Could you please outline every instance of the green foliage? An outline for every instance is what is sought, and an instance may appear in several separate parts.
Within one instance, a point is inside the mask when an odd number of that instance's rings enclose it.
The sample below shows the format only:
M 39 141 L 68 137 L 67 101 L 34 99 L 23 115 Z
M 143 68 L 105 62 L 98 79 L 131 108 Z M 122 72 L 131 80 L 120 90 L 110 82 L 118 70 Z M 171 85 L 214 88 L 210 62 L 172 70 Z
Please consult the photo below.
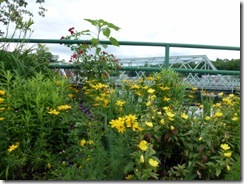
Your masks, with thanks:
M 220 70 L 235 70 L 240 71 L 240 65 L 241 67 L 240 63 L 241 65 L 240 59 L 238 59 L 224 60 L 217 58 L 216 61 L 213 62 L 213 63 L 219 71 Z
M 77 44 L 67 45 L 74 52 L 71 57 L 70 61 L 77 65 L 78 70 L 75 70 L 76 75 L 78 78 L 78 82 L 83 83 L 87 80 L 99 79 L 102 83 L 103 82 L 107 81 L 109 76 L 113 76 L 118 74 L 119 65 L 118 61 L 113 55 L 101 50 L 107 48 L 107 44 L 100 44 L 101 35 L 105 36 L 105 38 L 109 39 L 110 43 L 115 46 L 119 46 L 118 42 L 115 38 L 111 36 L 111 30 L 118 31 L 120 28 L 111 23 L 108 22 L 101 19 L 97 20 L 85 19 L 84 20 L 90 23 L 96 28 L 97 32 L 94 36 L 91 30 L 85 30 L 78 32 L 73 27 L 69 29 L 70 35 L 66 36 L 61 39 L 72 40 L 78 40 L 85 36 L 91 37 L 91 44 L 89 45 L 85 43 L 81 44 Z

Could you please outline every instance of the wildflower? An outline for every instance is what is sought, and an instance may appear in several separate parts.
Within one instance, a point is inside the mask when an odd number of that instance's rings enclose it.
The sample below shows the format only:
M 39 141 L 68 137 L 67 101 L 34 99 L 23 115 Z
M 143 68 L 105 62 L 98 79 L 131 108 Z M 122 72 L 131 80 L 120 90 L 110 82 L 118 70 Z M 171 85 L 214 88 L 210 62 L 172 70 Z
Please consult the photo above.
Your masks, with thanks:
M 5 118 L 4 117 L 0 117 L 0 121 L 3 121 Z
M 19 147 L 19 142 L 17 142 L 17 143 L 10 146 L 8 150 L 8 152 L 12 152 L 14 150 Z
M 4 101 L 4 99 L 2 98 L 0 98 L 0 103 L 3 103 Z
M 192 88 L 193 91 L 197 91 L 199 89 L 195 87 L 192 87 Z
M 149 164 L 154 167 L 158 167 L 158 163 L 159 165 L 158 161 L 157 161 L 153 159 L 149 159 Z
M 170 112 L 171 111 L 167 111 L 166 113 L 168 117 L 172 118 L 176 115 L 175 114 Z
M 198 140 L 201 141 L 203 141 L 201 140 L 203 139 L 201 135 Z
M 218 93 L 218 96 L 223 96 L 223 94 L 225 93 L 222 92 Z
M 150 90 L 149 88 L 147 92 L 150 94 L 154 93 L 156 91 L 154 89 L 150 88 Z
M 148 145 L 147 141 L 143 140 L 139 143 L 138 147 L 143 151 L 146 151 L 147 149 L 147 143 Z
M 230 171 L 230 166 L 228 164 L 226 165 L 227 171 Z
M 60 112 L 55 109 L 49 109 L 51 110 L 47 113 L 51 114 L 58 115 Z
M 165 124 L 165 123 L 164 119 L 161 119 L 160 122 L 160 124 Z
M 127 180 L 129 180 L 133 178 L 133 176 L 134 175 L 130 174 L 126 177 L 124 178 Z
M 232 153 L 233 152 L 228 152 L 224 153 L 224 156 L 229 157 L 227 158 L 231 157 Z
M 80 146 L 84 147 L 83 146 L 85 145 L 86 141 L 87 140 L 83 139 L 80 141 Z
M 4 95 L 5 93 L 5 91 L 4 90 L 0 90 L 0 95 Z
M 156 95 L 151 95 L 147 98 L 150 100 L 155 100 L 156 99 Z
M 149 127 L 153 127 L 153 123 L 151 122 L 145 122 L 145 124 Z
M 162 87 L 164 86 L 160 87 L 160 89 L 162 89 L 164 91 L 171 89 L 170 88 L 166 86 L 167 87 Z
M 223 115 L 223 113 L 219 111 L 220 112 L 216 112 L 214 115 L 214 117 L 222 117 Z
M 236 117 L 234 117 L 230 120 L 234 121 L 238 121 L 239 119 L 239 118 L 235 116 Z
M 230 98 L 234 97 L 234 94 L 229 94 L 229 97 L 232 97 Z
M 71 109 L 71 106 L 69 105 L 60 105 L 62 106 L 58 106 L 57 108 L 59 111 L 64 110 Z
M 205 118 L 206 121 L 210 120 L 210 118 L 211 117 L 207 116 Z
M 220 146 L 222 149 L 226 151 L 226 150 L 230 149 L 229 145 L 227 144 L 221 144 Z
M 136 128 L 139 132 L 140 131 L 144 130 L 139 126 L 138 122 L 134 122 L 136 123 L 133 123 L 132 128 L 133 131 L 136 131 Z
M 125 103 L 125 101 L 117 100 L 116 103 L 117 106 L 122 107 Z
M 137 118 L 135 115 L 130 114 L 130 115 L 125 116 L 125 122 L 127 127 L 131 127 L 134 122 L 136 122 Z
M 171 99 L 164 96 L 163 100 L 167 102 Z
M 169 107 L 164 107 L 163 108 L 165 111 L 169 111 L 170 110 Z
M 143 163 L 144 163 L 144 156 L 142 154 L 140 157 L 140 162 Z
M 184 113 L 180 116 L 184 119 L 188 119 L 188 115 L 187 115 Z
M 170 128 L 172 131 L 176 128 L 175 127 L 171 125 Z
M 94 141 L 93 140 L 90 140 L 86 142 L 91 145 L 92 144 L 94 144 Z
M 2 111 L 6 108 L 1 107 L 3 108 L 0 108 L 0 111 Z

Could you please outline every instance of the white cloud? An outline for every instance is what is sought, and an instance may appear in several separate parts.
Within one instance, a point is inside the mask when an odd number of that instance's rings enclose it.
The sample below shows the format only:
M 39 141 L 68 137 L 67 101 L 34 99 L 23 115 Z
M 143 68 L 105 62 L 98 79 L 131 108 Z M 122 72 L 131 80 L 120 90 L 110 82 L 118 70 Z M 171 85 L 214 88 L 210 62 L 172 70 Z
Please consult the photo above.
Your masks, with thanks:
M 92 19 L 103 19 L 116 25 L 121 28 L 118 32 L 112 32 L 112 34 L 118 41 L 138 41 L 153 42 L 182 43 L 233 46 L 240 46 L 240 2 L 232 0 L 199 1 L 185 0 L 153 0 L 149 1 L 145 0 L 125 0 L 121 1 L 107 0 L 50 0 L 46 0 L 44 7 L 48 9 L 46 13 L 46 17 L 42 18 L 37 16 L 34 17 L 35 23 L 33 27 L 34 31 L 32 38 L 53 39 L 57 39 L 68 34 L 67 28 L 74 27 L 78 30 L 93 29 L 93 27 L 83 19 L 87 18 Z M 121 46 L 119 49 L 115 48 L 109 51 L 115 51 L 115 55 L 121 57 L 138 56 L 136 57 L 153 56 L 164 56 L 164 48 L 134 47 L 129 47 Z M 178 49 L 171 48 L 171 55 L 180 54 L 185 55 L 194 54 L 207 55 L 210 59 L 223 58 L 240 58 L 240 51 L 225 51 L 201 49 Z M 69 57 L 64 51 L 69 52 L 60 45 L 50 45 L 51 49 L 66 59 Z M 30 7 L 34 8 L 34 2 L 30 0 Z

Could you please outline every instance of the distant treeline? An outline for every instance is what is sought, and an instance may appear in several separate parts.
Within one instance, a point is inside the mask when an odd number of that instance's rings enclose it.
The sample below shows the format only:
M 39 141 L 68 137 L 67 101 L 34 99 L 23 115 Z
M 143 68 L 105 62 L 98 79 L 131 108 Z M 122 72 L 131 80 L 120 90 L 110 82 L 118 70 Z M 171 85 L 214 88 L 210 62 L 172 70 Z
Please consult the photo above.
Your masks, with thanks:
M 240 65 L 241 67 L 240 59 L 230 59 L 232 60 L 224 59 L 225 60 L 217 58 L 216 61 L 212 61 L 215 67 L 219 70 L 236 70 L 240 71 Z

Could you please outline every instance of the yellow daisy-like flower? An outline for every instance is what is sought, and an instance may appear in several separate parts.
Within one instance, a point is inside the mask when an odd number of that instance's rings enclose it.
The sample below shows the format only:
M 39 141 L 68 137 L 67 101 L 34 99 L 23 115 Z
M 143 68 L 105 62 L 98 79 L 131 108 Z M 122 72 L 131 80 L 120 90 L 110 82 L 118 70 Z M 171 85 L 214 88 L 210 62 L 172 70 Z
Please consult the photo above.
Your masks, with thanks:
M 163 100 L 167 102 L 171 99 L 164 96 Z
M 193 91 L 197 91 L 199 89 L 195 87 L 192 87 L 192 88 Z
M 140 157 L 140 162 L 143 163 L 144 163 L 144 156 L 142 154 Z
M 59 111 L 64 110 L 71 109 L 71 106 L 69 105 L 60 105 L 62 106 L 58 106 L 57 108 Z
M 4 117 L 0 117 L 0 121 L 3 121 L 5 118 Z
M 117 106 L 122 107 L 125 103 L 125 101 L 117 100 L 116 103 Z
M 3 107 L 1 109 L 0 107 L 0 111 L 2 111 L 6 108 Z
M 170 128 L 172 130 L 176 129 L 175 128 L 175 127 L 171 125 Z
M 87 141 L 88 144 L 94 144 L 94 141 L 92 140 Z
M 17 142 L 17 143 L 10 146 L 8 150 L 8 152 L 11 152 L 19 147 L 19 142 Z
M 3 103 L 4 101 L 4 99 L 2 98 L 0 98 L 0 103 Z
M 172 118 L 176 115 L 175 114 L 169 111 L 166 112 L 166 113 L 168 117 Z
M 227 158 L 231 157 L 232 153 L 233 152 L 228 152 L 224 153 L 224 156 L 229 157 Z
M 153 123 L 151 122 L 145 122 L 145 124 L 149 127 L 153 127 Z
M 148 145 L 147 141 L 143 140 L 139 143 L 138 147 L 143 151 L 146 151 L 147 149 L 147 143 Z
M 187 115 L 184 113 L 180 116 L 184 119 L 188 119 L 188 115 Z
M 229 94 L 229 97 L 233 98 L 235 95 L 233 94 Z
M 225 151 L 230 149 L 229 145 L 227 144 L 221 144 L 220 146 L 224 151 L 225 149 Z
M 198 140 L 201 141 L 203 141 L 201 140 L 203 139 L 201 135 Z
M 149 88 L 147 92 L 150 94 L 154 93 L 156 91 L 154 89 L 150 88 L 150 90 Z
M 154 167 L 158 167 L 159 163 L 159 162 L 153 159 L 149 159 L 149 164 Z
M 49 109 L 51 110 L 47 113 L 51 114 L 58 115 L 60 112 L 55 109 Z
M 80 146 L 82 146 L 82 147 L 86 144 L 86 140 L 84 139 L 83 138 L 80 142 Z

